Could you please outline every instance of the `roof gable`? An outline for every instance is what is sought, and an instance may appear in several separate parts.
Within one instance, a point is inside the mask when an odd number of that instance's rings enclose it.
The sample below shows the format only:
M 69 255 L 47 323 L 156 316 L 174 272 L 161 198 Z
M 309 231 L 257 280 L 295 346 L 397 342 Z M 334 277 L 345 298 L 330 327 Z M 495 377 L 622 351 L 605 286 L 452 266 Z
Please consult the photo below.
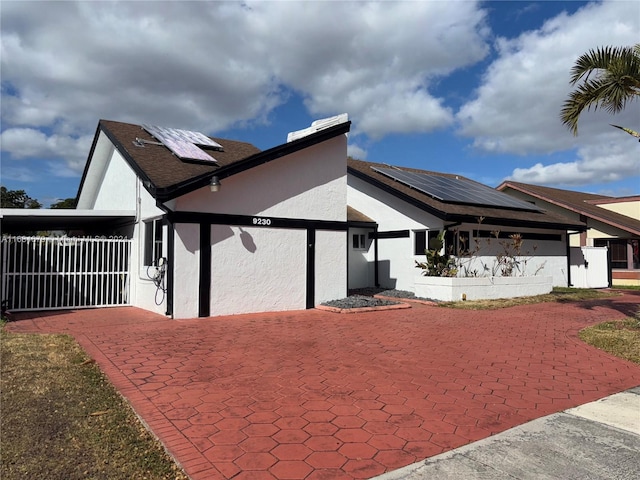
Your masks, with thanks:
M 299 139 L 262 151 L 250 143 L 220 138 L 211 138 L 223 146 L 223 150 L 214 152 L 216 163 L 198 163 L 182 161 L 165 146 L 160 144 L 143 126 L 106 120 L 100 120 L 78 192 L 78 197 L 83 189 L 98 137 L 104 133 L 142 181 L 144 186 L 157 200 L 164 201 L 172 199 L 208 185 L 214 175 L 222 179 L 303 149 L 347 132 L 350 128 L 350 122 L 345 122 L 316 132 Z
M 615 202 L 615 197 L 597 195 L 581 192 L 534 185 L 517 182 L 505 181 L 497 188 L 502 191 L 510 188 L 530 196 L 566 209 L 592 219 L 623 230 L 635 235 L 640 235 L 640 219 L 633 218 L 597 205 Z

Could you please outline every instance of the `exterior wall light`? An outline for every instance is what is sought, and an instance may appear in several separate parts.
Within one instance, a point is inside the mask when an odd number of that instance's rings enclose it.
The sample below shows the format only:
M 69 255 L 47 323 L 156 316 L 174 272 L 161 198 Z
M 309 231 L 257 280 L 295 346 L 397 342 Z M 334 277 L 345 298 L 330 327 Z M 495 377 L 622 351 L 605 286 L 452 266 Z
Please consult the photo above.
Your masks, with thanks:
M 217 176 L 213 176 L 211 180 L 210 187 L 211 192 L 216 192 L 220 190 L 221 184 L 219 179 Z

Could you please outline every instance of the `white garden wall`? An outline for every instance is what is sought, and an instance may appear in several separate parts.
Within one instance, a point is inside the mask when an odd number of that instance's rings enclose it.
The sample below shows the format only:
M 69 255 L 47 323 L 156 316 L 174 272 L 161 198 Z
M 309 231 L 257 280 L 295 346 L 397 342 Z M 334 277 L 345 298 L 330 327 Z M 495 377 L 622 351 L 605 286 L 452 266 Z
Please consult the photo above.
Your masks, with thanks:
M 525 277 L 485 277 L 469 278 L 447 277 L 422 277 L 415 278 L 415 292 L 418 297 L 442 301 L 478 300 L 487 299 L 510 298 L 540 295 L 552 292 L 552 277 L 547 276 Z
M 519 268 L 514 271 L 513 276 L 551 276 L 553 280 L 553 286 L 562 287 L 568 286 L 568 266 L 567 262 L 565 233 L 561 231 L 506 227 L 504 230 L 515 231 L 524 235 L 541 233 L 557 235 L 560 240 L 548 240 L 524 239 L 521 249 L 522 255 L 518 257 Z M 486 276 L 501 275 L 495 268 L 497 264 L 496 257 L 499 253 L 504 253 L 504 248 L 500 245 L 504 243 L 509 244 L 511 239 L 505 238 L 484 237 L 477 239 L 480 250 L 470 259 L 461 258 L 461 263 L 470 271 L 476 271 L 478 276 Z M 458 230 L 471 232 L 471 250 L 475 248 L 473 232 L 477 231 L 477 225 L 463 224 Z M 465 276 L 465 272 L 462 268 L 457 276 Z
M 415 261 L 424 262 L 425 255 L 414 255 L 415 231 L 428 230 L 439 231 L 445 227 L 442 220 L 379 189 L 356 177 L 349 176 L 347 193 L 349 205 L 378 222 L 380 232 L 410 229 L 410 236 L 406 238 L 381 239 L 378 241 L 379 281 L 382 287 L 414 291 Z M 553 286 L 568 286 L 568 268 L 566 254 L 565 232 L 560 230 L 555 231 L 527 228 L 504 227 L 504 230 L 535 234 L 540 233 L 558 235 L 560 240 L 525 240 L 521 251 L 528 252 L 526 265 L 518 275 L 541 275 L 553 277 Z M 491 269 L 494 263 L 496 254 L 501 251 L 500 242 L 507 239 L 479 238 L 481 249 L 472 261 L 466 261 L 465 265 L 471 270 L 477 270 L 480 275 L 490 275 L 491 271 L 485 272 L 484 265 Z M 350 288 L 361 287 L 360 281 L 367 276 L 367 264 L 362 256 L 355 256 L 350 251 Z M 473 232 L 479 228 L 478 224 L 463 224 L 456 227 L 460 231 Z M 373 250 L 370 249 L 367 259 L 373 262 Z M 485 226 L 486 230 L 499 230 L 499 227 Z

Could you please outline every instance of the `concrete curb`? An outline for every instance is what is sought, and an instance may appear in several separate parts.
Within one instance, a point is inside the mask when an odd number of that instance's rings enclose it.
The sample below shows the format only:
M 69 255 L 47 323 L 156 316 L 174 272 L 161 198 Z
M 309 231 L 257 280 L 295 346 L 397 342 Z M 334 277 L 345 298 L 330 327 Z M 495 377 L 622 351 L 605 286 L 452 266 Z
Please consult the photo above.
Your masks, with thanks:
M 334 307 L 323 305 L 317 305 L 315 308 L 319 310 L 328 311 L 328 312 L 345 314 L 370 312 L 401 309 L 411 308 L 411 305 L 406 303 L 399 303 L 392 305 L 387 305 L 372 307 L 346 308 L 342 308 Z
M 376 294 L 374 297 L 379 299 L 395 301 L 400 301 L 408 303 L 415 303 L 424 305 L 437 306 L 437 302 L 429 300 L 424 300 L 411 298 L 399 297 L 393 297 Z

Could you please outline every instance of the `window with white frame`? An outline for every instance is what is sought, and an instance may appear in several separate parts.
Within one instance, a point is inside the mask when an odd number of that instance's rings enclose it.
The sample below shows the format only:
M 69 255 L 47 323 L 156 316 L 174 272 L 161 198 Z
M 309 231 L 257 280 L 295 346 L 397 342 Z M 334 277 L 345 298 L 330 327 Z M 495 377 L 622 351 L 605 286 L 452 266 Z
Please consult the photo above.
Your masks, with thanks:
M 436 230 L 421 230 L 419 231 L 414 231 L 414 255 L 425 255 L 425 250 L 429 248 L 429 243 L 432 239 L 437 237 L 440 232 Z
M 366 250 L 366 235 L 364 234 L 353 234 L 352 237 L 352 245 L 353 249 L 358 250 Z
M 163 223 L 161 219 L 154 219 L 156 220 L 144 221 L 144 265 L 147 266 L 158 265 L 158 259 L 163 256 Z

